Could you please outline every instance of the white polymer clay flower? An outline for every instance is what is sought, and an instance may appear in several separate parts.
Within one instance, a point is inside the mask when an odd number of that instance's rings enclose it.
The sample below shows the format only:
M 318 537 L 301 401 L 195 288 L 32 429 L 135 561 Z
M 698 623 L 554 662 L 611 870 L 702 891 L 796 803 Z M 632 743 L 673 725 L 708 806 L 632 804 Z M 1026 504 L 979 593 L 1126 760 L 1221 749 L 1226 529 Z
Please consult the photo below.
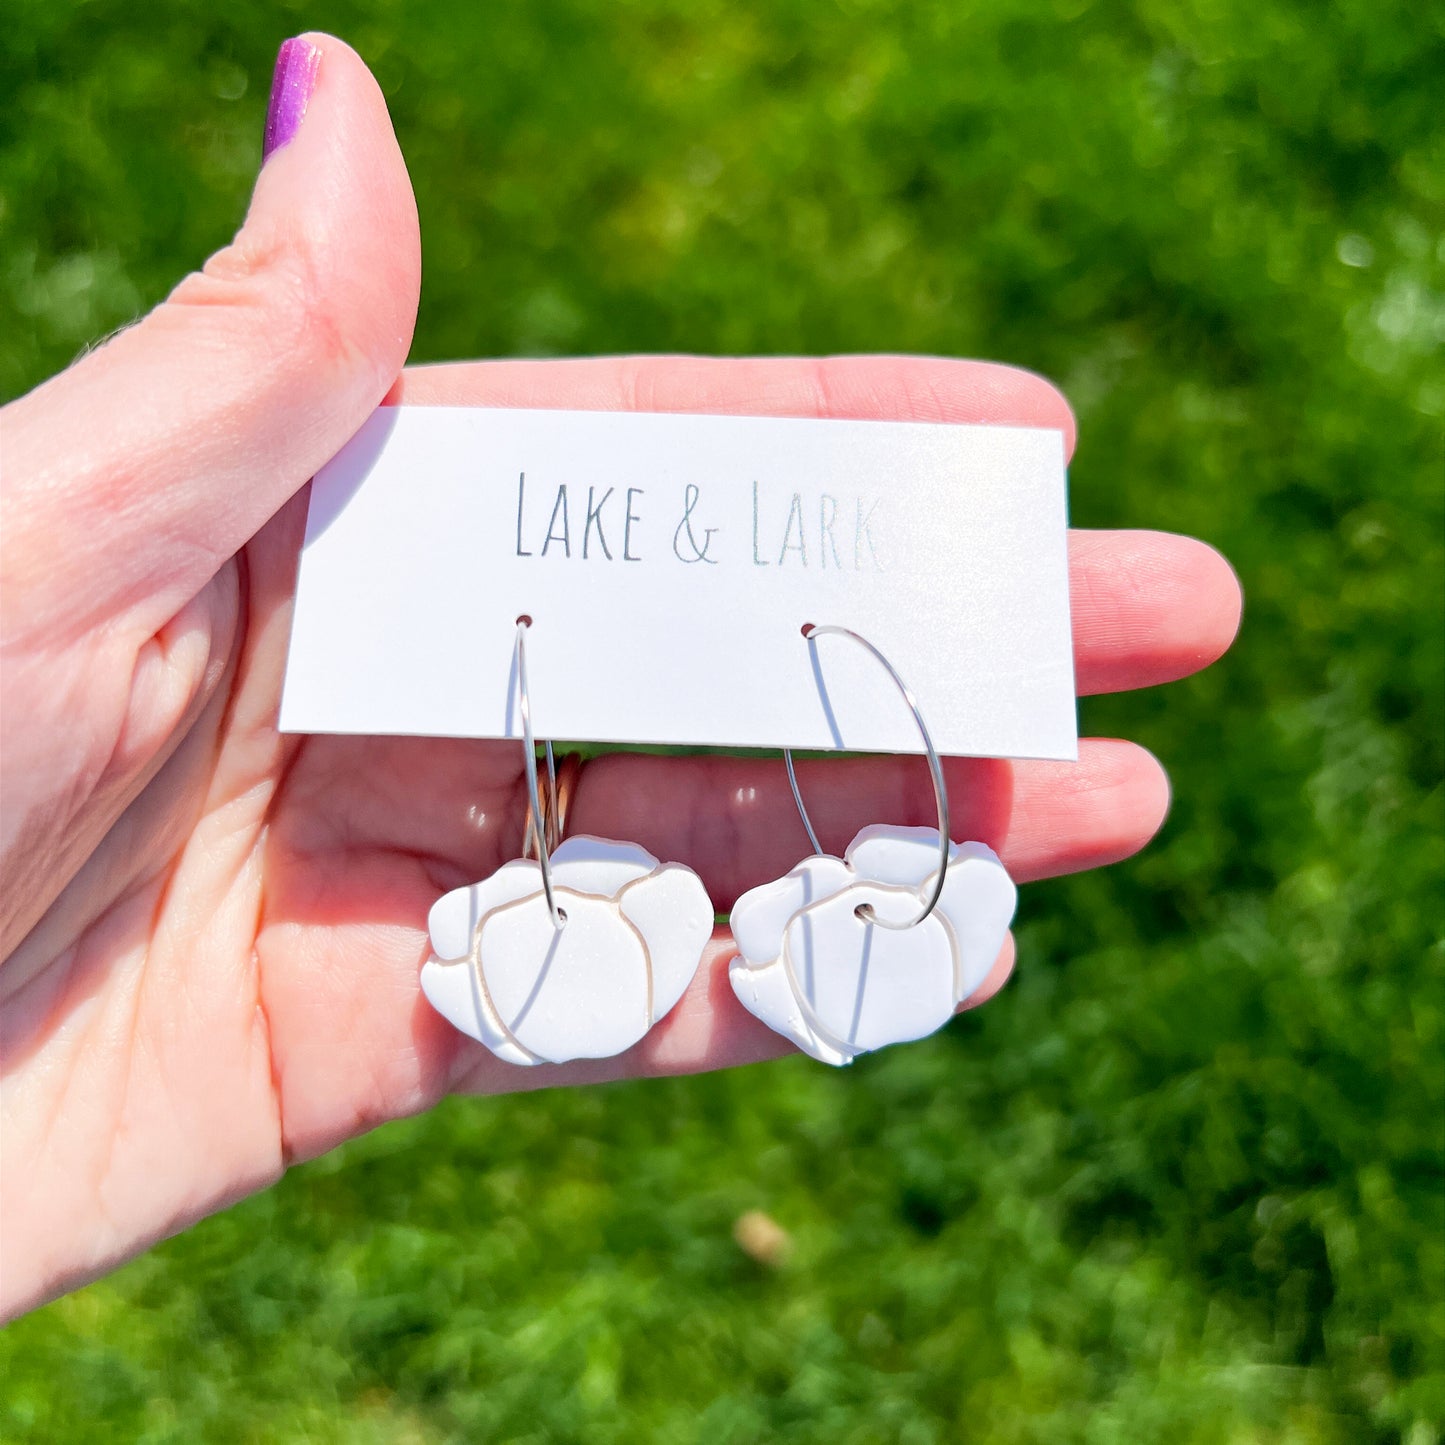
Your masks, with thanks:
M 862 829 L 841 859 L 815 854 L 784 877 L 743 894 L 736 902 L 729 921 L 740 954 L 729 967 L 732 986 L 743 1006 L 815 1058 L 837 1066 L 884 1045 L 923 1037 L 939 1029 L 984 979 L 1002 947 L 1016 904 L 1017 889 L 993 850 L 979 843 L 952 844 L 942 892 L 933 913 L 914 927 L 896 930 L 878 926 L 858 910 L 866 904 L 875 918 L 900 924 L 918 916 L 931 894 L 941 858 L 938 830 L 875 825 Z
M 529 1064 L 611 1056 L 628 1048 L 677 1003 L 695 973 L 713 926 L 713 906 L 698 876 L 680 863 L 663 864 L 639 846 L 580 835 L 566 840 L 550 855 L 553 896 L 566 921 L 558 930 L 545 901 L 540 865 L 530 860 L 511 861 L 482 882 L 447 893 L 430 910 L 428 925 L 434 956 L 423 966 L 420 983 L 431 1005 L 457 1027 L 511 1063 Z

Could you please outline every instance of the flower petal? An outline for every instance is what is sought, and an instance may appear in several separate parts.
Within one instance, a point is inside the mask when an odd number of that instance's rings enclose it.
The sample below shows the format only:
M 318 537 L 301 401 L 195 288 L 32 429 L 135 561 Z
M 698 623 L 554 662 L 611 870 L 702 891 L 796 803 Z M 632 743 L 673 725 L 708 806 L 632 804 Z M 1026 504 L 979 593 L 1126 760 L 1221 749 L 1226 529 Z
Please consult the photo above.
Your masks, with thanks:
M 959 1003 L 971 995 L 982 982 L 998 957 L 1017 906 L 1017 888 L 996 854 L 982 843 L 956 844 L 936 910 L 946 916 L 959 950 Z M 920 892 L 925 898 L 932 887 L 932 875 Z
M 751 964 L 769 963 L 780 955 L 784 932 L 791 917 L 802 908 L 830 896 L 854 882 L 854 873 L 842 860 L 826 855 L 814 855 L 804 860 L 784 877 L 750 890 L 737 898 L 730 916 L 730 928 L 739 951 Z
M 579 892 L 611 897 L 627 884 L 658 868 L 658 859 L 638 845 L 585 835 L 578 835 L 564 840 L 550 855 L 553 883 Z
M 916 887 L 936 873 L 940 859 L 940 836 L 937 828 L 877 824 L 863 828 L 846 850 L 845 859 L 862 879 L 881 883 Z M 958 845 L 951 844 L 951 858 Z
M 433 958 L 424 965 L 420 977 L 421 987 L 431 1006 L 457 1029 L 480 1042 L 505 1061 L 520 1065 L 536 1064 L 539 1059 L 517 1047 L 487 1010 L 473 967 L 466 961 L 447 963 Z
M 622 887 L 617 897 L 618 906 L 642 937 L 651 963 L 653 995 L 652 1004 L 653 1022 L 659 1020 L 676 1005 L 695 974 L 714 925 L 714 907 L 699 876 L 682 864 L 670 863 Z
M 769 1027 L 815 1059 L 834 1066 L 849 1064 L 855 1055 L 853 1051 L 841 1052 L 814 1032 L 807 1024 L 782 961 L 776 960 L 769 964 L 753 965 L 738 956 L 730 964 L 729 979 L 735 993 L 745 1008 Z
M 487 911 L 542 889 L 540 868 L 534 861 L 516 860 L 505 865 L 485 880 L 447 893 L 434 904 L 428 915 L 428 930 L 433 951 L 440 960 L 461 959 L 469 953 L 475 927 Z
M 810 1025 L 838 1048 L 861 1051 L 928 1036 L 949 1020 L 954 1013 L 956 956 L 949 930 L 934 916 L 906 929 L 883 928 L 857 912 L 865 904 L 884 922 L 903 923 L 916 917 L 921 903 L 914 889 L 862 882 L 799 912 L 787 925 L 783 954 Z
M 567 916 L 565 928 L 556 929 L 540 893 L 490 911 L 482 923 L 479 948 L 481 971 L 493 1005 L 504 1026 L 524 1048 L 550 1062 L 606 1057 L 622 1052 L 643 1037 L 650 1023 L 647 957 L 641 937 L 614 901 L 558 888 L 554 897 Z

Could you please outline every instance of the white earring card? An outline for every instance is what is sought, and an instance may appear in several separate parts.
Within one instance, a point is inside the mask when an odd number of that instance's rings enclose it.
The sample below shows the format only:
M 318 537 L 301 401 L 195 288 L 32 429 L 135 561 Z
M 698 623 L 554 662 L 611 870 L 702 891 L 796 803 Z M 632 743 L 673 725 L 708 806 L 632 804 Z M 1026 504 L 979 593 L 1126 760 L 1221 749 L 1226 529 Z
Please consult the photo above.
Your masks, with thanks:
M 915 722 L 875 660 L 845 638 L 804 639 L 807 624 L 851 627 L 881 650 L 915 694 L 942 754 L 1074 759 L 1078 749 L 1068 591 L 1066 479 L 1062 433 L 1018 427 L 653 413 L 402 407 L 379 409 L 313 481 L 279 724 L 284 731 L 519 738 L 513 655 L 518 616 L 532 618 L 527 647 L 533 722 L 540 737 L 596 742 L 921 752 Z

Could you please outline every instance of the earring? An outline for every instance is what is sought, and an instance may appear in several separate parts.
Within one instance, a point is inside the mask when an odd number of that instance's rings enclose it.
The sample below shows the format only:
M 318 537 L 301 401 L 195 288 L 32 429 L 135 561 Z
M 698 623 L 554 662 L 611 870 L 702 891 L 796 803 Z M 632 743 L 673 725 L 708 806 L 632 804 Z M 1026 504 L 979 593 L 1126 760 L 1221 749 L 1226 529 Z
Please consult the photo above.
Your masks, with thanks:
M 422 967 L 420 985 L 432 1008 L 504 1060 L 522 1066 L 612 1056 L 632 1046 L 677 1003 L 697 970 L 714 922 L 713 905 L 696 873 L 679 863 L 662 863 L 638 845 L 583 835 L 561 841 L 556 770 L 550 743 L 545 746 L 551 808 L 542 807 L 523 642 L 531 619 L 519 619 L 514 653 L 530 809 L 530 834 L 538 856 L 507 862 L 485 881 L 447 893 L 432 908 L 427 921 L 433 955 Z
M 857 834 L 841 859 L 824 853 L 804 806 L 790 749 L 783 750 L 791 790 L 814 853 L 784 877 L 744 893 L 734 905 L 729 923 L 739 953 L 730 966 L 730 980 L 737 997 L 750 1012 L 819 1061 L 844 1066 L 861 1053 L 934 1033 L 978 987 L 997 958 L 1016 908 L 1017 888 L 994 852 L 979 842 L 950 842 L 949 806 L 941 763 L 914 696 L 879 649 L 849 628 L 812 625 L 803 631 L 811 648 L 822 635 L 844 635 L 867 649 L 882 665 L 907 702 L 923 740 L 938 810 L 938 828 L 870 825 Z

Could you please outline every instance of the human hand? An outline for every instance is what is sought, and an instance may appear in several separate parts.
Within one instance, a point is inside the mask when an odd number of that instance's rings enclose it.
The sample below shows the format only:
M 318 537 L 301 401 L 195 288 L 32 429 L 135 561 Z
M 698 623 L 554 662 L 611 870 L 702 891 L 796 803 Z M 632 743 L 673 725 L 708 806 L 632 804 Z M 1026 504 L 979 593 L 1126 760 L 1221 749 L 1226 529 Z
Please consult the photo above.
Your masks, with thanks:
M 419 996 L 427 909 L 441 892 L 485 876 L 520 849 L 524 805 L 521 750 L 515 743 L 278 736 L 275 725 L 307 481 L 385 395 L 415 403 L 704 411 L 1014 423 L 1074 430 L 1065 401 L 1037 376 L 983 363 L 890 357 L 738 361 L 678 358 L 482 363 L 401 372 L 415 315 L 420 262 L 414 200 L 379 92 L 359 59 L 336 40 L 315 36 L 315 87 L 298 131 L 264 166 L 243 232 L 153 314 L 5 411 L 0 628 L 4 897 L 0 918 L 0 1091 L 6 1162 L 0 1186 L 0 1306 L 11 1314 L 76 1285 L 369 1126 L 424 1109 L 450 1091 L 480 1092 L 720 1067 L 785 1051 L 787 1046 L 740 1008 L 727 983 L 728 936 L 720 929 L 685 1000 L 626 1056 L 585 1064 L 516 1070 L 449 1028 Z M 722 910 L 744 889 L 787 871 L 807 848 L 777 759 L 613 756 L 588 762 L 572 797 L 569 829 L 625 838 L 696 868 Z M 1073 533 L 1071 559 L 1077 675 L 1083 693 L 1144 686 L 1184 676 L 1219 656 L 1237 628 L 1240 595 L 1229 567 L 1205 545 L 1156 533 Z M 1148 753 L 1124 741 L 1085 740 L 1078 764 L 948 761 L 957 835 L 988 841 L 1020 881 L 1116 861 L 1145 844 L 1167 811 L 1166 777 Z M 931 823 L 932 795 L 918 759 L 830 759 L 799 766 L 823 845 L 839 849 L 863 822 Z M 1010 948 L 969 1005 L 997 991 L 1013 962 Z

